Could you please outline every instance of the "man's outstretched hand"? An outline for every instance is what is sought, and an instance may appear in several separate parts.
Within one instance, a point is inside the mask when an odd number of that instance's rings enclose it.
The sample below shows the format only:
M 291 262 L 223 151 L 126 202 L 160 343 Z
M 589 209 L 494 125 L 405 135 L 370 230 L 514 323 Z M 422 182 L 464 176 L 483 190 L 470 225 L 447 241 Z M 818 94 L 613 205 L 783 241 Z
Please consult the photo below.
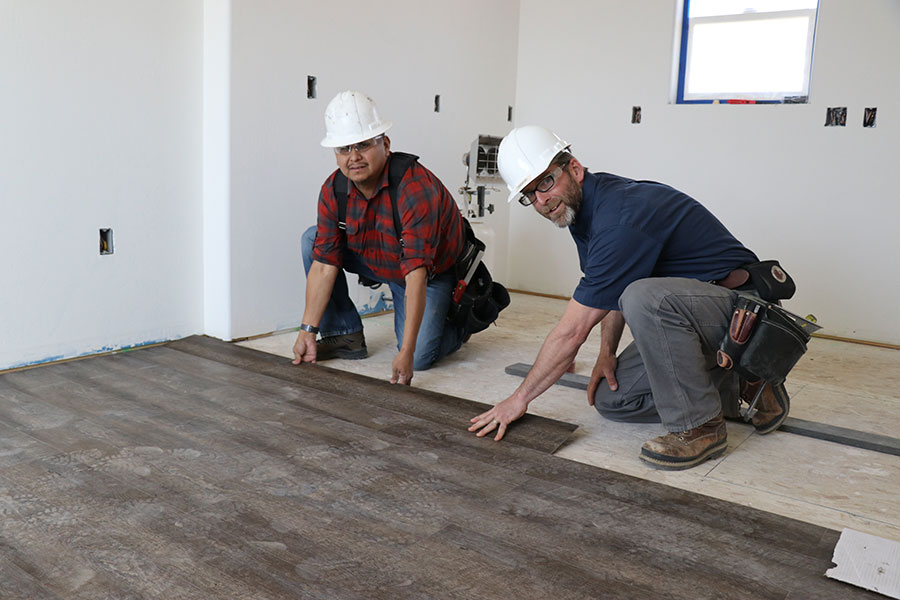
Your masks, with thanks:
M 510 397 L 487 411 L 471 419 L 468 431 L 475 432 L 478 437 L 483 437 L 496 430 L 495 441 L 500 441 L 505 434 L 509 424 L 523 416 L 527 409 L 527 402 L 523 402 Z

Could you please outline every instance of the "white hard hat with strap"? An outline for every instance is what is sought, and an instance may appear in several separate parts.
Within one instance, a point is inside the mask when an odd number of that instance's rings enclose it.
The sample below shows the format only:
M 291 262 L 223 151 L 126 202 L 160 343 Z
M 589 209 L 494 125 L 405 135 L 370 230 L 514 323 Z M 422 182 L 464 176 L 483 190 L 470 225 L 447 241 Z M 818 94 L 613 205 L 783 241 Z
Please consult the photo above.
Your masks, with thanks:
M 510 192 L 508 199 L 509 203 L 518 196 L 522 189 L 544 172 L 558 153 L 569 148 L 569 144 L 547 128 L 532 125 L 513 129 L 500 143 L 498 155 L 498 169 Z
M 325 117 L 326 137 L 320 142 L 323 147 L 338 147 L 350 145 L 373 138 L 386 132 L 392 126 L 392 122 L 383 120 L 379 114 L 377 107 L 374 101 L 363 92 L 348 90 L 338 94 L 331 100 L 326 108 Z

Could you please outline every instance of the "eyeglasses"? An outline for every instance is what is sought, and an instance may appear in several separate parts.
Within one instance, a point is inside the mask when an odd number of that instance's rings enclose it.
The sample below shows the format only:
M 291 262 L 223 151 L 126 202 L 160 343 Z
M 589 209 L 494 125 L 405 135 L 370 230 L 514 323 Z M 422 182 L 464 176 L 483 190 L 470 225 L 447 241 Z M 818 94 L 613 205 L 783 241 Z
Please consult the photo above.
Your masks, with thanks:
M 524 206 L 530 206 L 536 201 L 536 192 L 540 192 L 544 193 L 550 191 L 555 185 L 562 173 L 569 163 L 568 162 L 558 165 L 553 171 L 542 177 L 533 190 L 526 192 L 521 192 L 518 197 L 518 202 Z
M 354 150 L 361 153 L 366 151 L 375 146 L 379 140 L 383 139 L 384 135 L 380 135 L 373 138 L 350 145 L 337 147 L 334 148 L 335 153 L 344 156 L 348 155 Z

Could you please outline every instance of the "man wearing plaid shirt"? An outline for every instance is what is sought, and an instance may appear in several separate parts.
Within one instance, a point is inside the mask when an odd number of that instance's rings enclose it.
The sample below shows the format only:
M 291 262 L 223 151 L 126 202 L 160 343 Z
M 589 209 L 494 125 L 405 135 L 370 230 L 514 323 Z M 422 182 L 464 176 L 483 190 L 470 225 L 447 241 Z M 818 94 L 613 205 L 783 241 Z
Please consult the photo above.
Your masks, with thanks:
M 306 303 L 301 327 L 293 349 L 294 364 L 334 358 L 361 359 L 367 355 L 362 322 L 348 292 L 345 270 L 370 280 L 389 284 L 393 299 L 395 332 L 399 351 L 392 363 L 391 383 L 410 384 L 414 370 L 428 369 L 434 362 L 460 348 L 466 332 L 446 322 L 456 280 L 454 266 L 464 247 L 463 220 L 449 192 L 435 175 L 415 160 L 400 181 L 395 200 L 401 227 L 396 231 L 389 185 L 390 139 L 384 134 L 393 123 L 381 119 L 373 100 L 360 92 L 348 91 L 336 95 L 325 112 L 326 134 L 321 146 L 334 148 L 338 169 L 326 179 L 319 194 L 317 226 L 309 228 L 302 237 L 302 253 L 307 276 Z M 348 179 L 345 227 L 339 225 L 335 180 L 339 172 Z

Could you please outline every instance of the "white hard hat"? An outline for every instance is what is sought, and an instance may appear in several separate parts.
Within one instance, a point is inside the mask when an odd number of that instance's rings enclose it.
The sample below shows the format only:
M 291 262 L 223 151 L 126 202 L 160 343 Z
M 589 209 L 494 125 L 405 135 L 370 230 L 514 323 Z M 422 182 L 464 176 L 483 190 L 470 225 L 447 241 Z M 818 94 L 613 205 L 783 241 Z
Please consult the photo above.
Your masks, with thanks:
M 531 125 L 514 129 L 500 142 L 498 157 L 498 169 L 510 192 L 508 199 L 509 203 L 532 181 L 540 175 L 551 163 L 553 159 L 559 152 L 567 149 L 570 145 L 547 128 Z
M 392 126 L 392 122 L 382 120 L 378 112 L 375 102 L 363 92 L 348 90 L 338 94 L 329 102 L 325 112 L 325 119 L 326 137 L 320 142 L 323 147 L 339 147 L 353 144 L 370 139 L 384 133 Z

